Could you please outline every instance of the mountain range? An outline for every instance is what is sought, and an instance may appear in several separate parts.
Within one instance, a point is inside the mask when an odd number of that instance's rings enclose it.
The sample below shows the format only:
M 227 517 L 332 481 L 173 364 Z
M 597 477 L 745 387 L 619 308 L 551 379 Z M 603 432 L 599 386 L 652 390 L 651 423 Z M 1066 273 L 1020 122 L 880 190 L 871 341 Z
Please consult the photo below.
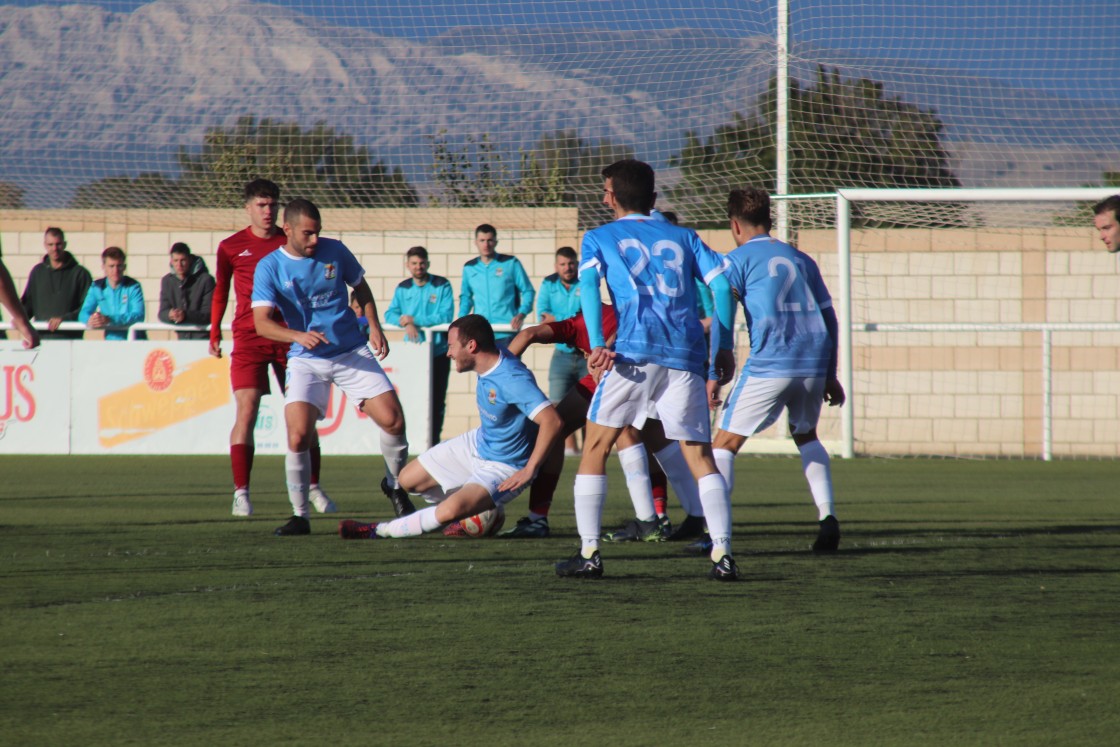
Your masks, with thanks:
M 483 135 L 514 150 L 531 146 L 542 134 L 574 129 L 587 141 L 606 139 L 633 147 L 636 154 L 662 168 L 680 148 L 686 130 L 706 134 L 738 112 L 750 112 L 773 72 L 774 40 L 765 36 L 732 37 L 695 29 L 638 32 L 603 29 L 460 28 L 424 41 L 382 36 L 360 26 L 343 27 L 281 7 L 245 0 L 158 0 L 129 13 L 114 13 L 93 5 L 0 7 L 0 179 L 22 186 L 31 207 L 61 206 L 77 186 L 104 176 L 155 171 L 174 175 L 179 148 L 197 149 L 207 128 L 231 124 L 241 115 L 297 120 L 305 126 L 322 121 L 351 136 L 420 185 L 429 180 L 432 136 L 440 132 Z M 811 82 L 814 61 L 826 61 L 844 73 L 882 80 L 888 94 L 936 111 L 946 125 L 945 139 L 965 186 L 1054 186 L 1096 181 L 1104 169 L 1116 169 L 1120 127 L 1120 104 L 1080 101 L 955 72 L 857 57 L 836 50 L 798 48 L 793 75 Z

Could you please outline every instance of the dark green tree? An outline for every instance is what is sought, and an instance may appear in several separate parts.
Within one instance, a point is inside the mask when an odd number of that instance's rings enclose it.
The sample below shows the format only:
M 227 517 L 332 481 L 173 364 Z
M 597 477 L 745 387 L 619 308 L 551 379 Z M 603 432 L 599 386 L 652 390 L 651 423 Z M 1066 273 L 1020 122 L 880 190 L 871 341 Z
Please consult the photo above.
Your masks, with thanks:
M 180 151 L 181 185 L 194 204 L 204 206 L 226 206 L 238 204 L 240 191 L 246 182 L 256 178 L 268 178 L 279 184 L 285 196 L 307 198 L 324 207 L 372 207 L 417 205 L 418 197 L 399 169 L 391 169 L 373 158 L 368 147 L 355 145 L 352 137 L 338 133 L 321 121 L 305 131 L 297 123 L 243 116 L 231 128 L 213 127 L 206 132 L 200 152 Z
M 68 206 L 77 209 L 109 209 L 142 208 L 152 209 L 185 207 L 190 205 L 190 198 L 180 188 L 177 182 L 159 173 L 143 173 L 134 178 L 127 176 L 115 176 L 102 178 L 78 187 Z
M 601 169 L 615 160 L 632 157 L 632 151 L 607 141 L 589 144 L 572 131 L 559 131 L 542 136 L 531 148 L 520 153 L 516 169 L 511 167 L 494 148 L 487 133 L 477 138 L 469 137 L 458 147 L 449 143 L 447 132 L 442 130 L 430 139 L 433 159 L 432 172 L 437 189 L 430 197 L 433 203 L 454 206 L 488 205 L 498 207 L 578 206 L 581 226 L 596 225 L 609 217 L 601 203 L 602 189 Z
M 789 94 L 789 178 L 791 195 L 830 191 L 845 187 L 904 188 L 935 188 L 960 187 L 960 183 L 950 169 L 948 155 L 941 142 L 944 127 L 935 113 L 885 94 L 882 83 L 866 79 L 844 79 L 838 71 L 820 67 L 814 84 L 806 87 L 791 79 Z M 669 196 L 692 224 L 723 224 L 727 190 L 738 186 L 753 185 L 773 191 L 776 187 L 775 148 L 776 80 L 772 79 L 767 91 L 760 97 L 754 112 L 748 115 L 736 113 L 731 123 L 721 126 L 707 140 L 688 132 L 684 149 L 670 162 L 681 169 L 682 178 Z M 949 225 L 957 208 L 948 205 L 941 212 Z
M 0 182 L 0 208 L 13 209 L 21 209 L 25 207 L 24 197 L 25 193 L 23 189 L 14 183 L 8 182 Z

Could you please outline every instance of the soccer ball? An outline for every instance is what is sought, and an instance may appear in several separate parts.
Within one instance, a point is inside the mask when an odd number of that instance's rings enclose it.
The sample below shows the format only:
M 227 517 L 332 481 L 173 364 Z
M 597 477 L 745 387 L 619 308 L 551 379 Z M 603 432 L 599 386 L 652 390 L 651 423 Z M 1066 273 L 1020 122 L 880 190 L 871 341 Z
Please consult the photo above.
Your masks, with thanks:
M 466 536 L 476 538 L 495 536 L 504 524 L 505 514 L 502 504 L 464 519 L 460 522 Z

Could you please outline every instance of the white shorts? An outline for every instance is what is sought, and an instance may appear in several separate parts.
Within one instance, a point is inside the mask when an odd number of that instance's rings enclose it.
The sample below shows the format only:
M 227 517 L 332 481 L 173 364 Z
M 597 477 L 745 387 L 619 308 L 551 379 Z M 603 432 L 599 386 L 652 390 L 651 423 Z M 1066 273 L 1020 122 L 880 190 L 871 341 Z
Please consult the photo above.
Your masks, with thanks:
M 769 427 L 776 422 L 784 410 L 788 410 L 791 433 L 806 434 L 817 426 L 822 408 L 825 382 L 823 377 L 764 378 L 747 376 L 745 371 L 740 373 L 728 395 L 719 422 L 720 429 L 735 434 L 749 437 Z
M 330 388 L 333 382 L 356 407 L 360 407 L 363 401 L 395 389 L 368 346 L 363 346 L 330 359 L 297 357 L 289 358 L 286 375 L 285 403 L 305 402 L 314 405 L 319 411 L 319 420 L 324 419 L 330 400 Z
M 422 453 L 418 458 L 424 468 L 440 485 L 447 496 L 468 483 L 481 485 L 487 492 L 495 504 L 506 504 L 518 496 L 524 488 L 513 491 L 500 492 L 497 487 L 519 469 L 503 463 L 483 459 L 478 456 L 477 447 L 478 428 L 442 442 Z
M 616 363 L 613 369 L 603 375 L 593 395 L 588 412 L 588 421 L 611 428 L 621 428 L 629 424 L 640 428 L 648 417 L 660 418 L 667 439 L 709 442 L 711 433 L 710 416 L 704 379 L 697 374 L 652 364 L 636 364 Z

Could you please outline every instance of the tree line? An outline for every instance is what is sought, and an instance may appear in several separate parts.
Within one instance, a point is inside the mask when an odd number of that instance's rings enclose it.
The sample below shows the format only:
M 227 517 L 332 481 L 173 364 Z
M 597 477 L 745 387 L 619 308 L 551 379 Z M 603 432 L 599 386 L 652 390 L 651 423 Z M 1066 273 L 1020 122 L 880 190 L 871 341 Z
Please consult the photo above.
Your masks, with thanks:
M 421 196 L 399 168 L 390 167 L 354 139 L 322 122 L 306 129 L 295 123 L 244 115 L 233 126 L 208 128 L 198 149 L 182 148 L 178 154 L 179 176 L 172 178 L 159 173 L 106 177 L 78 187 L 71 200 L 72 208 L 228 207 L 236 204 L 242 184 L 264 174 L 281 185 L 285 194 L 303 195 L 326 207 L 376 207 L 420 205 Z M 811 85 L 790 82 L 790 193 L 827 192 L 839 187 L 959 187 L 942 140 L 944 127 L 935 112 L 887 95 L 882 83 L 866 79 L 845 79 L 837 71 L 821 67 Z M 546 134 L 510 162 L 485 134 L 455 141 L 443 130 L 428 138 L 431 154 L 429 203 L 450 206 L 578 206 L 581 225 L 596 225 L 609 217 L 600 203 L 600 168 L 614 160 L 635 156 L 632 148 L 605 140 L 590 142 L 567 130 Z M 776 83 L 773 79 L 750 112 L 738 113 L 707 137 L 688 131 L 682 149 L 669 163 L 679 171 L 679 179 L 665 190 L 665 199 L 692 225 L 723 224 L 727 190 L 747 184 L 775 190 L 776 141 L 775 137 Z M 18 207 L 23 195 L 17 186 L 0 183 L 0 206 Z

